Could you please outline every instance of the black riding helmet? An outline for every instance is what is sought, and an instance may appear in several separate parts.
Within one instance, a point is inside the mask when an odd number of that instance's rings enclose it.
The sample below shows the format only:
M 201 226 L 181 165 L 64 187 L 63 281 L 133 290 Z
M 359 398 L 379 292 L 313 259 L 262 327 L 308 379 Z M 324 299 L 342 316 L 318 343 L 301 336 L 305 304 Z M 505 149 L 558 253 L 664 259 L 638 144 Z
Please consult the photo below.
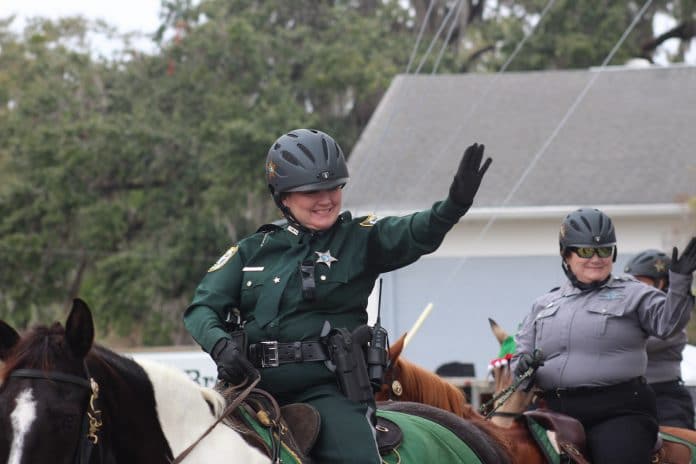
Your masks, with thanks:
M 565 257 L 569 247 L 599 247 L 610 246 L 614 247 L 613 259 L 615 263 L 617 255 L 616 240 L 614 227 L 610 218 L 600 210 L 592 208 L 581 208 L 567 215 L 560 226 L 559 239 L 560 252 L 562 259 L 562 269 L 574 286 L 583 290 L 595 289 L 605 282 L 593 282 L 588 284 L 579 281 L 566 262 Z
M 292 192 L 329 189 L 347 184 L 349 177 L 347 165 L 341 148 L 332 137 L 321 131 L 310 129 L 296 129 L 282 136 L 271 146 L 268 153 L 265 168 L 267 184 L 276 203 L 286 216 L 288 216 L 287 208 L 282 204 L 282 194 Z
M 615 247 L 614 252 L 613 260 L 616 261 L 616 239 L 614 227 L 610 218 L 600 210 L 592 208 L 581 208 L 567 215 L 561 225 L 559 236 L 560 255 L 565 257 L 566 251 L 569 247 L 596 247 L 611 246 Z
M 652 249 L 648 249 L 636 255 L 625 265 L 624 272 L 636 276 L 643 276 L 651 278 L 656 282 L 662 279 L 668 281 L 671 259 L 664 253 L 658 250 Z

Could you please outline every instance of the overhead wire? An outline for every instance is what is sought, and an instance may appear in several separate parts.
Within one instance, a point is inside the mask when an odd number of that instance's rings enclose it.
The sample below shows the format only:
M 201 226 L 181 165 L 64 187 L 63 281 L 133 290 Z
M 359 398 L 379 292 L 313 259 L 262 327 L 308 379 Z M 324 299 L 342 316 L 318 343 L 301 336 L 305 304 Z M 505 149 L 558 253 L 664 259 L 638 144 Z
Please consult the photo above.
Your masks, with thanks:
M 446 37 L 442 44 L 431 73 L 431 74 L 435 74 L 438 68 L 443 56 L 446 49 L 451 39 L 451 37 L 458 22 L 458 19 L 461 13 L 461 9 L 464 3 L 463 0 L 457 0 L 456 11 L 454 15 L 449 29 Z M 461 31 L 460 35 L 464 35 L 465 31 Z
M 620 47 L 653 1 L 654 0 L 646 0 L 643 6 L 636 14 L 633 20 L 625 30 L 612 49 L 588 81 L 554 129 L 544 142 L 540 148 L 535 154 L 529 164 L 503 201 L 500 206 L 506 206 L 512 199 L 520 187 L 537 164 L 550 145 L 575 111 L 597 79 L 602 72 L 611 61 Z M 457 266 L 453 267 L 441 282 L 441 286 L 446 286 L 461 269 L 469 257 L 464 255 L 459 261 Z M 490 218 L 477 236 L 473 246 L 475 248 L 477 244 L 481 242 L 499 216 L 497 213 L 493 213 Z

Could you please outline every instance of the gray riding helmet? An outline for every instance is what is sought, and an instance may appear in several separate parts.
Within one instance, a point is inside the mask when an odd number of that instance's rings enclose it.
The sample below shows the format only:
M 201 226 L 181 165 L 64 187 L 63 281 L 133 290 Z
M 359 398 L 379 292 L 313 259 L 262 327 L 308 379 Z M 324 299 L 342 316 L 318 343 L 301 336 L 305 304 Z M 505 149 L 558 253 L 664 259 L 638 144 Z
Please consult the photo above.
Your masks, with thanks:
M 669 275 L 669 269 L 671 262 L 671 258 L 661 251 L 653 249 L 649 249 L 641 252 L 634 256 L 626 265 L 624 269 L 625 273 L 635 276 L 643 276 L 648 277 L 657 282 L 661 279 L 668 281 Z
M 599 210 L 594 208 L 581 208 L 567 215 L 561 225 L 559 236 L 560 255 L 564 257 L 567 247 L 587 247 L 616 246 L 616 239 L 615 230 L 612 221 L 606 214 Z M 615 247 L 613 260 L 616 260 L 617 253 Z
M 267 184 L 277 205 L 283 209 L 280 197 L 283 193 L 329 189 L 346 184 L 349 178 L 347 165 L 341 148 L 332 137 L 321 131 L 310 129 L 296 129 L 280 137 L 270 148 L 267 156 L 265 168 Z

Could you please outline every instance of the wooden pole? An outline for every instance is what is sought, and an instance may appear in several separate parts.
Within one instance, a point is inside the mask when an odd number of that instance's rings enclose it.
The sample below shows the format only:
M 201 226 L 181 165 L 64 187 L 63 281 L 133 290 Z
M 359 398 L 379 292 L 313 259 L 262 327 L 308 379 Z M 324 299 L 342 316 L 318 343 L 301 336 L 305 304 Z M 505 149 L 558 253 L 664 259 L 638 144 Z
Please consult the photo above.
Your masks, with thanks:
M 405 348 L 428 316 L 433 308 L 433 304 L 429 302 L 421 314 L 408 332 L 404 340 L 403 347 Z

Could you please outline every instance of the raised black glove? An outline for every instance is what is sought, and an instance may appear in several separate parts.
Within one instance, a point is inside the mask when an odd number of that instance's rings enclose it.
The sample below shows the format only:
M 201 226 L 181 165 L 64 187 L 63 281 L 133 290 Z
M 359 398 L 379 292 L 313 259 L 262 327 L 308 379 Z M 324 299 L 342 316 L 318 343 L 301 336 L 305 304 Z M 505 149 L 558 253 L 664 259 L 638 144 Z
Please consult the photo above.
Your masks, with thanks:
M 484 144 L 474 143 L 465 150 L 450 188 L 449 195 L 450 199 L 460 206 L 465 207 L 471 206 L 481 182 L 483 176 L 492 162 L 489 156 L 481 166 L 484 149 Z
M 249 380 L 257 378 L 259 374 L 258 370 L 252 365 L 240 351 L 236 344 L 231 339 L 221 338 L 215 345 L 211 351 L 211 356 L 217 365 L 218 373 L 219 378 L 231 384 L 240 385 Z
M 679 258 L 678 257 L 678 251 L 677 247 L 673 247 L 671 264 L 670 269 L 673 272 L 685 275 L 691 275 L 696 269 L 696 236 L 691 238 L 690 242 L 689 242 Z
M 518 377 L 524 374 L 527 370 L 531 368 L 536 369 L 544 364 L 544 360 L 540 350 L 535 350 L 534 354 L 526 353 L 521 353 L 517 358 L 517 364 L 515 368 L 515 375 Z

